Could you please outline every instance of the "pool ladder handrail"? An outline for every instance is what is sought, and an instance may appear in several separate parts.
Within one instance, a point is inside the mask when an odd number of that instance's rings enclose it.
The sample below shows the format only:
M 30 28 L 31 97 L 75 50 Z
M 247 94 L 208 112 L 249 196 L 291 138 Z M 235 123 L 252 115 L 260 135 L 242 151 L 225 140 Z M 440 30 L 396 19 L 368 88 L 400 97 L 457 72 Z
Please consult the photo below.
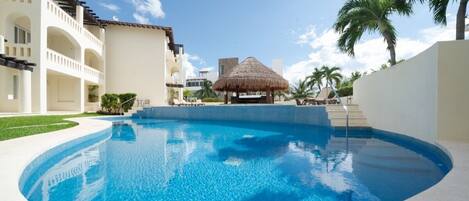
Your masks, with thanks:
M 336 98 L 338 102 L 342 106 L 346 113 L 346 123 L 345 130 L 346 138 L 348 139 L 349 122 L 349 110 L 347 105 L 343 103 L 339 96 L 335 87 L 331 82 L 330 84 L 331 88 L 334 94 L 334 98 Z

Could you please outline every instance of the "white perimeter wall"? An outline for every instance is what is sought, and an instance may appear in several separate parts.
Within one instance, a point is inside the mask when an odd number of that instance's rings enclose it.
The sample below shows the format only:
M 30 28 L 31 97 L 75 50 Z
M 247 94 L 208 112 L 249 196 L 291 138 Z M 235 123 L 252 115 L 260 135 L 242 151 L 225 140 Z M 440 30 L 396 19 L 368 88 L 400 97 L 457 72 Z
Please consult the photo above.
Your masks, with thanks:
M 167 104 L 166 97 L 165 74 L 165 46 L 166 36 L 164 31 L 158 30 L 110 25 L 106 29 L 106 93 L 136 93 L 139 99 L 150 99 L 152 105 L 162 105 Z
M 442 139 L 449 140 L 469 140 L 469 41 L 450 41 L 446 42 L 439 42 L 418 55 L 389 69 L 383 70 L 364 77 L 354 83 L 354 102 L 360 105 L 361 109 L 368 119 L 369 124 L 374 128 L 404 134 L 432 142 Z

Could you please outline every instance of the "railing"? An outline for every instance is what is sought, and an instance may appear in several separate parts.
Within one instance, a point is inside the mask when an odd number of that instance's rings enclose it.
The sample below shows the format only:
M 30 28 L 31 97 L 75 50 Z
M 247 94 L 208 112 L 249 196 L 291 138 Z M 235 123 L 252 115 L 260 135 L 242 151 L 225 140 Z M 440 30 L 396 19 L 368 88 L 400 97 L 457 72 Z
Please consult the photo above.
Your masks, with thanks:
M 93 82 L 97 83 L 101 82 L 104 78 L 104 74 L 98 70 L 86 65 L 82 65 L 81 63 L 51 49 L 47 49 L 46 53 L 47 61 L 50 63 L 47 67 L 59 72 L 78 77 L 82 77 L 87 80 Z
M 336 89 L 335 88 L 332 84 L 332 82 L 330 85 L 332 90 L 334 94 L 334 96 L 337 100 L 339 104 L 341 104 L 346 113 L 346 123 L 345 130 L 346 138 L 348 138 L 349 122 L 349 115 L 350 117 L 349 111 L 347 105 L 343 103 L 338 94 Z
M 99 83 L 103 76 L 101 72 L 100 71 L 93 68 L 89 66 L 85 65 L 84 68 L 84 78 L 94 82 Z
M 83 32 L 86 38 L 92 42 L 99 47 L 102 47 L 103 43 L 99 38 L 94 35 L 89 31 L 87 29 L 83 29 Z
M 17 3 L 24 3 L 31 4 L 32 2 L 32 0 L 4 0 L 7 1 Z
M 31 46 L 28 44 L 21 44 L 9 43 L 5 43 L 5 53 L 7 56 L 21 58 L 30 58 L 31 56 Z
M 82 26 L 72 17 L 61 8 L 54 2 L 52 0 L 48 0 L 47 3 L 47 9 L 50 13 L 54 15 L 67 25 L 79 33 L 82 33 Z
M 62 22 L 66 25 L 68 25 L 68 26 L 79 34 L 82 35 L 93 43 L 99 47 L 102 47 L 103 43 L 99 38 L 94 35 L 88 30 L 83 27 L 76 19 L 72 17 L 54 2 L 52 0 L 48 0 L 47 3 L 47 10 L 52 14 L 55 16 Z
M 52 65 L 47 67 L 52 68 L 58 71 L 64 71 L 70 74 L 74 75 L 81 78 L 82 66 L 79 62 L 74 60 L 55 51 L 50 49 L 47 49 L 46 54 L 47 59 L 50 63 L 55 65 Z

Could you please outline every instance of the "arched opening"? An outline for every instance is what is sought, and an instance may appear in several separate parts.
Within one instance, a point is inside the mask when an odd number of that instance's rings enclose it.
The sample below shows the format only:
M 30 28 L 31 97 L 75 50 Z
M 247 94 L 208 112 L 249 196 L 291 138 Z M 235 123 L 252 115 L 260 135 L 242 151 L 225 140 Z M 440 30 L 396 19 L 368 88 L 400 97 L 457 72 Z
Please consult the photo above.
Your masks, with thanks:
M 103 60 L 99 54 L 94 51 L 90 49 L 85 49 L 85 53 L 84 57 L 85 61 L 85 65 L 89 66 L 89 67 L 93 68 L 102 72 L 104 71 L 103 66 Z
M 80 47 L 78 42 L 70 35 L 66 32 L 61 29 L 54 27 L 48 27 L 47 32 L 47 47 L 52 50 L 65 56 L 75 60 L 79 61 L 81 56 L 80 53 Z

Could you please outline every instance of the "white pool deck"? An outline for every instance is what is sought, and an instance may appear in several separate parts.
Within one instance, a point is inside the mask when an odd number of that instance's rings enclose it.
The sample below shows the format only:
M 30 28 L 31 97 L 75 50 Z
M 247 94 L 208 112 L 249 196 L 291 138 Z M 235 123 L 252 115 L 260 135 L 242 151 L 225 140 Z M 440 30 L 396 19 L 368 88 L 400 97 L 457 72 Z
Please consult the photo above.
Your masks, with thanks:
M 20 178 L 25 168 L 36 158 L 52 148 L 64 143 L 69 142 L 78 138 L 104 130 L 112 126 L 112 122 L 89 118 L 76 118 L 71 120 L 80 123 L 76 127 L 44 134 L 29 136 L 0 142 L 0 201 L 23 201 L 27 199 L 20 193 L 19 185 Z M 450 153 L 453 160 L 453 168 L 445 177 L 445 178 L 434 186 L 408 200 L 415 201 L 460 201 L 469 199 L 469 142 L 453 141 L 441 141 L 437 142 L 446 149 Z

